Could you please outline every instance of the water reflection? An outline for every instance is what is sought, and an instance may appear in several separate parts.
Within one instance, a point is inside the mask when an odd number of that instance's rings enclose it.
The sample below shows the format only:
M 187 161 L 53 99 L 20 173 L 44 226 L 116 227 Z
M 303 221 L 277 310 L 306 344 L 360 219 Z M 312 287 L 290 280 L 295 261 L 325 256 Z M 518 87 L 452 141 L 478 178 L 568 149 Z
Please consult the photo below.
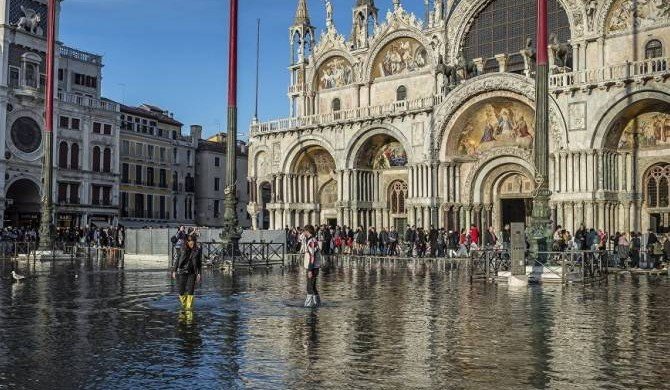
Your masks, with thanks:
M 510 290 L 503 286 L 469 283 L 465 273 L 452 263 L 337 264 L 321 274 L 319 284 L 325 305 L 315 310 L 301 308 L 304 297 L 304 270 L 290 269 L 228 275 L 208 273 L 197 292 L 195 313 L 180 312 L 175 285 L 165 270 L 148 270 L 130 266 L 124 272 L 93 263 L 21 264 L 0 263 L 0 387 L 59 388 L 175 388 L 192 386 L 221 388 L 296 389 L 331 388 L 463 388 L 470 389 L 569 388 L 668 388 L 670 333 L 668 329 L 670 285 L 666 277 L 611 276 L 607 285 L 580 287 L 549 286 Z M 24 283 L 14 283 L 9 276 L 13 268 L 30 277 Z

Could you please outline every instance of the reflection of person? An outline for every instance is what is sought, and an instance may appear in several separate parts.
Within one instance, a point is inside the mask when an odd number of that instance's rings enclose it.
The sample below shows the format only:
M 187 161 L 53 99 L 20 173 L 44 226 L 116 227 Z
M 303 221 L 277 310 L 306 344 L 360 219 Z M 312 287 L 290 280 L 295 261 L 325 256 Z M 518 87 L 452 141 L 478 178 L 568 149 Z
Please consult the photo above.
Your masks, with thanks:
M 305 301 L 305 307 L 315 307 L 320 305 L 320 298 L 316 284 L 320 266 L 320 260 L 321 254 L 319 250 L 318 242 L 315 236 L 315 229 L 311 224 L 304 227 L 305 248 L 304 257 L 304 266 L 307 271 L 307 297 Z
M 197 245 L 195 235 L 192 234 L 187 237 L 186 247 L 182 249 L 181 254 L 173 270 L 172 277 L 176 278 L 179 290 L 179 299 L 183 309 L 188 310 L 193 310 L 195 284 L 200 281 L 201 277 L 202 263 L 200 250 Z

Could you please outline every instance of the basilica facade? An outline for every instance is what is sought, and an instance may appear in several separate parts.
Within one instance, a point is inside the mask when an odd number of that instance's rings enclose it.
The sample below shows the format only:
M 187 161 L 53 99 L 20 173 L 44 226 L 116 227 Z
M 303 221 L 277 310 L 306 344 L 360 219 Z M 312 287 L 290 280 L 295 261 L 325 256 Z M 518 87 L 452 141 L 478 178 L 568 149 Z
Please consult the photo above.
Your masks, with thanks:
M 529 222 L 538 183 L 533 160 L 535 129 L 535 0 L 426 0 L 426 13 L 419 18 L 405 10 L 400 0 L 378 5 L 374 0 L 356 0 L 352 5 L 353 31 L 340 33 L 333 20 L 332 1 L 326 1 L 326 24 L 320 35 L 311 24 L 306 0 L 299 0 L 295 20 L 289 31 L 292 54 L 289 93 L 290 118 L 251 124 L 248 175 L 253 194 L 248 209 L 257 228 L 274 229 L 310 223 L 403 228 L 408 225 L 457 229 L 473 224 L 498 229 L 511 222 Z M 670 91 L 667 47 L 670 43 L 670 3 L 662 0 L 548 0 L 550 44 L 549 182 L 553 223 L 574 231 L 582 224 L 611 232 L 652 229 L 666 232 L 670 226 Z

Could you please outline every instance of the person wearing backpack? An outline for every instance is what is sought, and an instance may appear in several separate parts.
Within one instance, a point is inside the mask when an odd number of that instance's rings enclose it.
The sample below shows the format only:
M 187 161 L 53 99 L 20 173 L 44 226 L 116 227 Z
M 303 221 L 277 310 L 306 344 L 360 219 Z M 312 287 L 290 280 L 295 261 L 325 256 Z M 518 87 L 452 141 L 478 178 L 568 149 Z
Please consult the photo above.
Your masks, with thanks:
M 316 307 L 320 305 L 320 297 L 317 288 L 317 279 L 320 267 L 321 254 L 319 248 L 319 243 L 315 236 L 315 228 L 311 225 L 306 225 L 303 233 L 305 241 L 304 262 L 304 266 L 307 272 L 306 288 L 307 292 L 307 296 L 304 305 L 306 307 Z

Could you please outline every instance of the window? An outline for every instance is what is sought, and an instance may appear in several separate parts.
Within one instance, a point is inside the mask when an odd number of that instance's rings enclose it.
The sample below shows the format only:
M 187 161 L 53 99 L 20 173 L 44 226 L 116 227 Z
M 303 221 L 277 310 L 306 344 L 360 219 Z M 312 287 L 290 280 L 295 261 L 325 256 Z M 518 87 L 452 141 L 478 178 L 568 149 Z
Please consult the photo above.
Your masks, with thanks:
M 58 183 L 58 202 L 61 204 L 66 204 L 67 202 L 68 183 Z
M 535 40 L 537 25 L 536 0 L 493 0 L 477 15 L 463 43 L 463 53 L 466 60 L 470 61 L 476 58 L 491 59 L 490 66 L 487 60 L 485 67 L 485 72 L 499 72 L 498 62 L 494 58 L 496 54 L 510 53 L 508 68 L 510 72 L 523 72 L 524 68 L 523 58 L 519 53 L 525 46 L 526 39 L 529 35 Z M 547 31 L 556 33 L 560 42 L 568 42 L 571 38 L 570 26 L 567 14 L 558 0 L 548 0 L 547 6 L 549 26 Z
M 188 192 L 194 192 L 195 186 L 194 179 L 189 172 L 187 175 L 185 179 L 185 191 Z
M 38 78 L 37 67 L 35 64 L 31 63 L 26 63 L 25 66 L 25 86 L 33 88 L 37 88 Z
M 178 174 L 177 172 L 173 172 L 172 182 L 173 186 L 173 191 L 178 191 Z
M 128 155 L 129 153 L 130 148 L 129 144 L 130 145 L 129 141 L 125 140 L 121 142 L 121 154 L 124 155 Z
M 109 148 L 105 148 L 103 155 L 103 170 L 106 174 L 111 172 L 111 149 Z
M 80 130 L 80 119 L 74 118 L 72 118 L 71 121 L 71 127 L 69 127 L 73 130 Z
M 178 152 L 177 148 L 173 148 L 173 161 L 174 163 L 178 163 Z
M 100 147 L 96 146 L 93 149 L 92 166 L 92 170 L 95 172 L 100 172 L 101 166 L 101 154 Z
M 651 168 L 646 178 L 646 195 L 647 207 L 652 208 L 666 208 L 670 207 L 670 164 L 664 165 L 657 165 Z
M 148 145 L 147 150 L 148 157 L 150 160 L 153 159 L 154 155 L 154 146 L 152 145 Z
M 129 183 L 129 166 L 127 163 L 123 163 L 125 164 L 122 164 L 122 183 Z
M 92 185 L 92 205 L 100 205 L 100 200 L 101 186 L 97 185 Z
M 389 202 L 389 207 L 392 214 L 406 214 L 405 202 L 408 192 L 408 187 L 406 183 L 402 181 L 394 181 L 389 188 L 389 194 L 388 198 Z
M 146 217 L 149 218 L 154 218 L 153 211 L 153 195 L 147 195 L 146 202 L 147 200 L 146 209 L 147 214 Z
M 58 70 L 58 81 L 64 81 L 64 69 L 60 68 Z
M 70 168 L 74 170 L 78 170 L 79 168 L 79 147 L 77 143 L 75 143 L 71 146 L 70 157 Z
M 220 189 L 220 178 L 215 178 L 214 181 L 214 191 L 219 191 Z
M 154 170 L 152 167 L 148 167 L 146 172 L 147 178 L 147 186 L 154 186 Z
M 161 169 L 159 175 L 159 186 L 162 188 L 167 188 L 167 173 L 165 169 Z
M 97 77 L 89 76 L 83 74 L 75 73 L 74 76 L 74 84 L 91 88 L 97 88 Z
M 187 163 L 189 167 L 191 164 L 191 152 L 189 149 L 187 152 Z
M 648 59 L 654 58 L 658 58 L 663 56 L 663 48 L 662 43 L 658 40 L 651 40 L 646 44 L 645 49 L 645 58 Z
M 128 202 L 129 204 L 128 197 L 128 193 L 124 192 L 120 192 L 121 206 L 121 216 L 123 217 L 127 217 L 128 215 Z
M 164 148 L 160 148 L 160 161 L 163 162 L 166 160 L 166 149 Z
M 68 129 L 69 127 L 69 117 L 65 116 L 60 116 L 59 121 L 59 127 L 61 128 Z
M 104 124 L 104 134 L 107 135 L 111 135 L 112 133 L 112 125 L 110 124 Z
M 341 110 L 341 102 L 339 98 L 336 98 L 332 100 L 331 107 L 332 112 L 337 112 Z
M 135 201 L 134 206 L 135 217 L 138 218 L 143 218 L 144 216 L 144 195 L 142 194 L 135 194 Z
M 101 123 L 97 122 L 94 122 L 93 125 L 93 132 L 99 134 L 101 133 Z
M 68 165 L 68 146 L 67 142 L 63 141 L 59 144 L 58 166 L 59 168 L 66 169 L 68 168 L 67 163 Z
M 219 218 L 220 216 L 220 201 L 218 200 L 214 200 L 214 218 Z
M 165 196 L 160 196 L 159 198 L 159 202 L 160 206 L 159 207 L 160 219 L 166 219 L 166 200 Z
M 139 185 L 142 185 L 142 166 L 138 165 L 136 166 L 135 179 L 135 183 Z
M 401 86 L 397 88 L 396 95 L 396 101 L 405 101 L 407 98 L 407 89 L 405 86 Z
M 214 159 L 214 163 L 215 167 L 219 167 L 220 165 L 220 159 L 219 157 L 215 157 Z
M 9 70 L 9 83 L 10 87 L 17 87 L 19 86 L 20 74 L 20 69 L 16 67 L 10 67 Z
M 110 206 L 111 204 L 111 187 L 105 186 L 106 187 L 102 187 L 102 204 L 106 206 Z

